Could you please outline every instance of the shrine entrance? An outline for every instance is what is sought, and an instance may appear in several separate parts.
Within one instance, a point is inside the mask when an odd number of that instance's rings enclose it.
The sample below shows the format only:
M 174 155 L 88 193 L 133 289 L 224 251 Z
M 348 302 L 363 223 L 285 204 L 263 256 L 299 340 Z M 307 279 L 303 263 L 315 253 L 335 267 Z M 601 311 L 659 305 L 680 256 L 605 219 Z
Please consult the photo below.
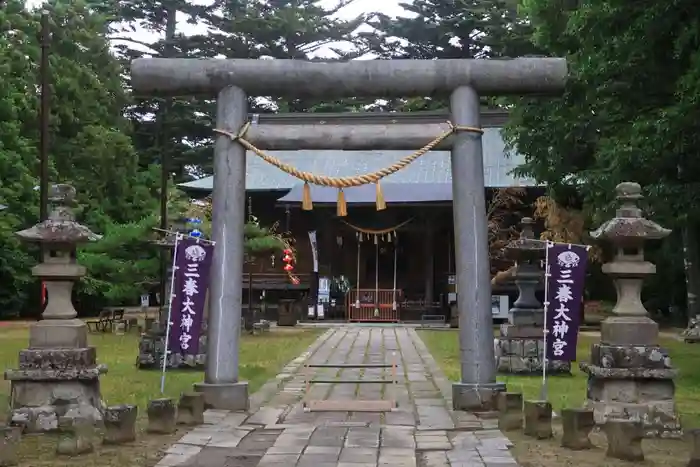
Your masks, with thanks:
M 338 189 L 338 216 L 346 215 L 343 189 L 362 186 L 376 188 L 377 210 L 386 207 L 380 182 L 436 148 L 450 149 L 453 202 L 456 277 L 458 297 L 461 381 L 453 385 L 453 403 L 455 410 L 493 410 L 497 394 L 505 389 L 505 384 L 497 383 L 491 322 L 491 293 L 482 142 L 480 120 L 481 95 L 561 93 L 567 77 L 566 59 L 532 57 L 500 60 L 356 60 L 345 62 L 316 62 L 297 60 L 247 60 L 143 58 L 132 61 L 131 82 L 135 95 L 217 96 L 213 203 L 212 239 L 216 242 L 211 277 L 205 381 L 195 386 L 212 408 L 245 411 L 249 405 L 247 383 L 239 381 L 239 349 L 243 279 L 246 167 L 247 153 L 260 158 L 305 183 L 307 208 L 312 202 L 309 185 L 318 185 Z M 288 128 L 271 128 L 248 118 L 248 98 L 256 96 L 331 99 L 350 97 L 403 98 L 415 96 L 450 97 L 450 122 L 433 125 L 406 124 L 358 125 L 284 125 Z M 315 149 L 344 150 L 387 149 L 413 151 L 392 165 L 370 173 L 338 178 L 302 171 L 264 152 L 275 149 L 308 150 Z
M 356 286 L 347 294 L 346 301 L 347 319 L 351 322 L 400 322 L 400 316 L 399 305 L 402 300 L 402 294 L 397 282 L 398 266 L 398 229 L 389 229 L 384 231 L 374 231 L 356 232 L 357 268 Z

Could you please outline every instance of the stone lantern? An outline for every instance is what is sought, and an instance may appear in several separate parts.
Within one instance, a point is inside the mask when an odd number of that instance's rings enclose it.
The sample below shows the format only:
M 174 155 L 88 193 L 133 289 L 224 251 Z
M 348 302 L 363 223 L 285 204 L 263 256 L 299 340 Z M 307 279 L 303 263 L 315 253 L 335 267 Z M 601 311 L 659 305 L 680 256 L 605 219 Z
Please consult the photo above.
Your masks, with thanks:
M 590 364 L 581 362 L 580 367 L 588 375 L 587 406 L 594 409 L 596 424 L 603 424 L 609 418 L 642 421 L 647 436 L 675 437 L 681 434 L 674 398 L 674 379 L 676 375 L 667 352 L 657 345 L 658 325 L 650 318 L 641 300 L 641 294 L 644 278 L 655 273 L 655 265 L 644 260 L 644 245 L 646 241 L 663 239 L 672 232 L 643 217 L 637 203 L 642 197 L 640 184 L 625 182 L 616 186 L 617 198 L 620 204 L 615 217 L 590 234 L 594 240 L 611 245 L 615 250 L 613 260 L 603 265 L 602 271 L 612 277 L 617 291 L 617 302 L 613 310 L 613 316 L 606 319 L 601 323 L 601 342 L 592 346 Z
M 518 374 L 538 373 L 542 371 L 544 312 L 542 303 L 536 298 L 536 293 L 542 283 L 544 275 L 539 263 L 546 257 L 546 242 L 535 239 L 533 230 L 534 222 L 532 218 L 526 217 L 521 220 L 521 233 L 518 239 L 510 242 L 505 248 L 506 257 L 515 262 L 514 280 L 520 294 L 509 311 L 509 323 L 501 325 L 501 335 L 498 343 L 497 360 L 498 372 Z M 548 371 L 555 373 L 570 373 L 570 362 L 552 361 L 548 363 Z
M 88 345 L 86 324 L 78 318 L 72 302 L 73 283 L 85 275 L 85 268 L 76 263 L 76 245 L 102 238 L 88 228 L 76 222 L 70 206 L 75 199 L 75 189 L 69 185 L 60 184 L 52 186 L 49 192 L 49 201 L 52 205 L 48 219 L 30 228 L 16 233 L 23 241 L 41 244 L 43 253 L 43 261 L 32 269 L 32 275 L 39 278 L 45 283 L 48 296 L 48 301 L 40 321 L 30 326 L 29 348 L 19 351 L 19 369 L 5 371 L 5 379 L 11 381 L 11 415 L 13 423 L 24 425 L 27 431 L 34 432 L 48 431 L 57 428 L 58 418 L 64 416 L 89 418 L 95 422 L 101 420 L 102 403 L 100 394 L 99 377 L 107 368 L 96 364 L 96 350 Z
M 172 260 L 174 252 L 176 236 L 178 233 L 185 234 L 187 230 L 187 218 L 178 218 L 173 221 L 170 231 L 166 233 L 160 238 L 152 243 L 158 248 L 166 252 L 167 257 L 171 259 L 167 263 L 165 287 L 165 297 L 162 296 L 158 319 L 152 326 L 146 328 L 140 339 L 139 346 L 139 354 L 137 358 L 137 365 L 139 369 L 162 369 L 162 360 L 165 350 L 165 337 L 167 326 L 168 311 L 172 294 L 171 288 Z M 205 351 L 206 347 L 206 319 L 204 320 L 199 347 L 201 354 L 196 356 L 183 356 L 179 354 L 171 354 L 167 364 L 167 368 L 190 368 L 203 369 L 206 357 Z

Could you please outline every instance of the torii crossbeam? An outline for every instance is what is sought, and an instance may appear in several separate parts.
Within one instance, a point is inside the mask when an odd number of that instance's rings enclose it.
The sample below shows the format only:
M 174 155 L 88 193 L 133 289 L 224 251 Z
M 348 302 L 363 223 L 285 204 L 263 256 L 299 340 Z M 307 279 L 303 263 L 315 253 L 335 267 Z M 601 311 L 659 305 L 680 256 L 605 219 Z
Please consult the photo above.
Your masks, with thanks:
M 567 73 L 566 60 L 561 58 L 518 58 L 491 60 L 370 60 L 343 62 L 314 62 L 295 60 L 146 59 L 132 61 L 132 87 L 137 95 L 195 95 L 218 96 L 216 127 L 235 134 L 246 122 L 248 117 L 247 98 L 253 96 L 312 97 L 316 98 L 373 97 L 450 96 L 451 123 L 456 126 L 480 128 L 480 95 L 552 94 L 563 91 Z M 495 395 L 506 387 L 496 382 L 491 315 L 491 294 L 481 133 L 457 132 L 442 146 L 451 148 L 456 267 L 458 298 L 461 381 L 453 385 L 453 406 L 459 410 L 489 410 L 494 407 Z M 248 408 L 247 383 L 239 381 L 238 364 L 244 247 L 245 197 L 246 149 L 228 137 L 218 135 L 215 146 L 212 237 L 217 243 L 211 274 L 207 361 L 204 382 L 196 385 L 197 390 L 203 392 L 208 405 L 218 409 L 244 410 Z M 310 136 L 309 140 L 296 136 L 295 149 L 323 149 L 323 140 L 329 141 L 330 149 L 366 149 L 365 138 L 321 138 Z M 406 136 L 404 131 L 362 128 L 362 132 L 378 139 L 377 146 L 401 146 Z M 257 141 L 264 146 L 267 137 L 274 147 L 279 138 L 257 131 Z

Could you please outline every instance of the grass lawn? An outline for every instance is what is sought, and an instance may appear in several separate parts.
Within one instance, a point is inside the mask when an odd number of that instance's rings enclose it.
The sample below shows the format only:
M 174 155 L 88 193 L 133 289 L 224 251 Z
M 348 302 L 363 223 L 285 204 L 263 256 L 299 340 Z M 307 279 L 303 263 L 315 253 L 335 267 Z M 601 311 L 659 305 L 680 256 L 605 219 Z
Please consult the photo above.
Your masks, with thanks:
M 592 451 L 572 452 L 559 447 L 559 434 L 549 441 L 538 441 L 523 437 L 521 433 L 507 434 L 515 444 L 514 453 L 523 467 L 596 466 L 622 466 L 631 464 L 606 460 L 604 456 L 605 437 L 594 433 L 592 439 L 598 448 Z M 679 376 L 676 380 L 676 400 L 684 429 L 700 427 L 700 345 L 686 344 L 673 338 L 662 338 L 659 343 L 669 351 L 674 367 L 679 370 Z M 458 335 L 456 331 L 418 331 L 421 337 L 448 378 L 455 381 L 459 380 L 460 375 Z M 555 412 L 567 407 L 582 407 L 586 395 L 587 375 L 580 371 L 577 364 L 573 364 L 572 376 L 553 376 L 548 379 L 549 398 Z M 686 443 L 673 440 L 644 440 L 643 445 L 647 459 L 643 465 L 671 467 L 686 466 L 688 457 Z M 498 380 L 506 383 L 509 391 L 522 392 L 525 399 L 539 399 L 541 376 L 499 376 Z M 577 351 L 579 361 L 588 361 L 591 344 L 599 342 L 599 338 L 580 334 Z
M 79 464 L 83 467 L 131 466 L 140 467 L 155 465 L 162 449 L 180 437 L 182 433 L 170 436 L 156 436 L 143 433 L 145 410 L 148 400 L 160 397 L 160 371 L 138 370 L 135 365 L 138 349 L 138 337 L 136 332 L 122 336 L 107 334 L 92 334 L 89 342 L 97 348 L 98 362 L 108 365 L 108 373 L 100 379 L 103 398 L 108 405 L 126 404 L 137 404 L 142 418 L 136 443 L 128 446 L 114 447 L 98 447 L 94 454 L 81 456 Z M 269 379 L 274 377 L 284 365 L 306 349 L 321 333 L 316 330 L 291 329 L 277 329 L 262 336 L 243 336 L 240 351 L 240 379 L 249 382 L 251 395 Z M 23 437 L 20 453 L 20 467 L 65 467 L 77 465 L 76 459 L 57 458 L 55 454 L 55 439 L 47 434 Z M 9 325 L 0 328 L 0 363 L 5 368 L 17 368 L 18 350 L 25 348 L 28 342 L 28 331 L 26 326 Z M 203 373 L 194 371 L 168 371 L 166 379 L 165 397 L 178 398 L 182 392 L 191 391 L 193 383 L 203 381 Z M 5 381 L 0 387 L 0 397 L 4 398 L 6 407 L 10 386 Z

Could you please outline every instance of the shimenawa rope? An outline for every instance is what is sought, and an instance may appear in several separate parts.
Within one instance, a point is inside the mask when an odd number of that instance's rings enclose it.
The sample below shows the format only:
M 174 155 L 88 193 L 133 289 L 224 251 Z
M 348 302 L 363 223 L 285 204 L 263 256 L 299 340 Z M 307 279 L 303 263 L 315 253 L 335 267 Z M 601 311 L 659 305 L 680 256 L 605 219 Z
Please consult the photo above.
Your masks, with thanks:
M 252 152 L 265 161 L 286 173 L 304 182 L 302 202 L 302 209 L 307 210 L 313 209 L 309 184 L 335 188 L 339 188 L 338 203 L 338 216 L 343 217 L 347 215 L 347 207 L 343 189 L 375 183 L 377 185 L 376 204 L 378 210 L 386 209 L 386 204 L 379 184 L 380 180 L 401 170 L 431 150 L 454 133 L 461 131 L 473 132 L 483 134 L 483 129 L 474 127 L 455 125 L 448 120 L 449 129 L 418 150 L 389 166 L 373 172 L 354 176 L 340 177 L 331 177 L 302 171 L 259 149 L 244 138 L 252 123 L 246 122 L 237 134 L 221 129 L 214 129 L 213 132 L 226 136 L 242 145 L 246 149 Z

